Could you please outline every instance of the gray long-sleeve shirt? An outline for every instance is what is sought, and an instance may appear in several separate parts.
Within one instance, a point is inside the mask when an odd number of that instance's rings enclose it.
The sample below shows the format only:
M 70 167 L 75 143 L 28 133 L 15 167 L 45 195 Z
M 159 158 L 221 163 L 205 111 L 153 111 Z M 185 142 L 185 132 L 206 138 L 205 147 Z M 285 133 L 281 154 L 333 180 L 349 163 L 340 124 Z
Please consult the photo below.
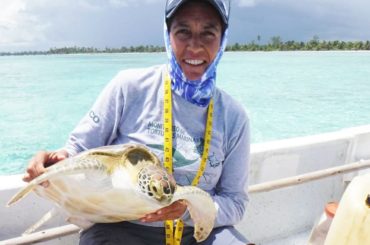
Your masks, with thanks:
M 120 72 L 106 87 L 102 92 L 91 109 L 72 132 L 65 147 L 71 157 L 84 150 L 106 145 L 130 143 L 139 143 L 147 146 L 162 159 L 163 153 L 163 82 L 167 70 L 166 66 L 162 65 L 143 69 L 133 69 Z M 245 191 L 248 176 L 249 146 L 249 121 L 243 107 L 223 91 L 216 88 L 214 95 L 214 109 L 211 145 L 205 172 L 201 178 L 198 186 L 211 194 L 218 211 L 215 226 L 232 225 L 240 221 L 244 213 L 248 197 Z M 181 185 L 190 185 L 198 170 L 203 149 L 205 125 L 207 117 L 207 108 L 199 107 L 188 102 L 173 93 L 172 105 L 173 115 L 173 146 L 174 150 L 173 163 L 175 180 Z M 154 226 L 163 226 L 163 221 L 143 224 Z M 192 225 L 190 217 L 185 214 L 184 219 L 185 224 Z

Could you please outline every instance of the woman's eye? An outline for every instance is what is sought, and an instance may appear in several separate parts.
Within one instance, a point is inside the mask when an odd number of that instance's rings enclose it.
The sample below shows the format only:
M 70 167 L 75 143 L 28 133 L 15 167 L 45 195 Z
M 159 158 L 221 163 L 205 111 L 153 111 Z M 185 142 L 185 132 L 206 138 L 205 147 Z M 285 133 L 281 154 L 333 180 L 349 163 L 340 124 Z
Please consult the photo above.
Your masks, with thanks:
M 207 37 L 214 37 L 215 35 L 215 33 L 208 31 L 206 32 L 204 32 L 203 35 Z
M 207 32 L 209 31 L 202 33 L 203 40 L 206 42 L 212 41 L 216 38 L 216 34 L 213 32 Z
M 190 32 L 188 30 L 184 29 L 179 29 L 177 32 L 177 34 L 187 34 Z

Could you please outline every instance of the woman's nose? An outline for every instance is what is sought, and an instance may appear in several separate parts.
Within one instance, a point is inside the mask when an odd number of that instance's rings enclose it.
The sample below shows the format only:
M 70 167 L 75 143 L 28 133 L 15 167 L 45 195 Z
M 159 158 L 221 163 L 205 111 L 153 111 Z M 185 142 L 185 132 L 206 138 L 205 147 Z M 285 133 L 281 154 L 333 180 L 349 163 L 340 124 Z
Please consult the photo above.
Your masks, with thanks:
M 202 43 L 200 38 L 199 35 L 194 35 L 190 38 L 188 47 L 192 50 L 195 51 L 200 50 L 202 46 Z

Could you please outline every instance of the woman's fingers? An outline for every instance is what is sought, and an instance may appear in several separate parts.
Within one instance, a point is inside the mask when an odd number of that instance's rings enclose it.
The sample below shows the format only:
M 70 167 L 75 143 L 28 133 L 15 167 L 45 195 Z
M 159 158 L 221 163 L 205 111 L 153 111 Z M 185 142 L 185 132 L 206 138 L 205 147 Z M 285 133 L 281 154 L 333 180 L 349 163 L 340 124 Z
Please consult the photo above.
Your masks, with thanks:
M 45 163 L 49 162 L 48 161 L 49 153 L 44 151 L 40 151 L 42 152 L 38 152 L 35 157 L 35 165 L 34 163 L 35 173 L 36 177 L 40 175 L 45 172 L 46 168 L 45 167 Z
M 68 155 L 68 154 L 65 150 L 61 150 L 59 151 L 51 152 L 41 151 L 35 154 L 35 155 L 30 161 L 26 170 L 26 172 L 23 178 L 24 181 L 29 182 L 46 171 L 46 168 L 54 164 L 55 163 L 65 159 Z M 49 186 L 47 181 L 41 184 L 45 187 Z
M 47 152 L 43 151 L 40 151 L 31 159 L 26 170 L 26 174 L 24 175 L 23 180 L 27 182 L 31 181 L 33 179 L 44 172 L 45 170 L 44 164 L 47 160 Z
M 139 219 L 143 222 L 151 222 L 169 220 L 173 220 L 178 218 L 182 216 L 186 210 L 187 207 L 185 203 L 180 201 L 177 201 L 172 204 L 168 206 L 158 210 L 155 212 L 145 215 L 143 218 Z
M 40 151 L 42 152 L 39 152 L 31 159 L 27 168 L 26 173 L 23 178 L 24 181 L 29 182 L 38 176 L 45 172 L 45 170 L 44 163 L 47 161 L 48 153 L 44 151 Z M 45 187 L 47 187 L 49 183 L 48 182 L 44 182 L 41 184 Z
M 52 152 L 49 154 L 48 161 L 47 161 L 45 166 L 47 167 L 54 164 L 67 158 L 68 154 L 65 150 L 59 150 L 61 151 Z

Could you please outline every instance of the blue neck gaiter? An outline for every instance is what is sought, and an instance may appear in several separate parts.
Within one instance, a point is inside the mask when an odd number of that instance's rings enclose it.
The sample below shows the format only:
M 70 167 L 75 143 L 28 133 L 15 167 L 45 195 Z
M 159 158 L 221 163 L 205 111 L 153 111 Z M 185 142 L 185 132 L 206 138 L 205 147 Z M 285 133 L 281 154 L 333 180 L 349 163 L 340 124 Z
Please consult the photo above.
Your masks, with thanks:
M 177 94 L 189 102 L 202 107 L 207 107 L 212 97 L 215 88 L 216 76 L 216 68 L 222 56 L 226 46 L 228 29 L 225 30 L 222 38 L 220 48 L 215 58 L 212 62 L 207 68 L 202 77 L 198 80 L 192 81 L 187 79 L 176 59 L 175 55 L 171 46 L 170 42 L 169 31 L 168 33 L 166 22 L 164 24 L 164 36 L 167 54 L 169 61 L 168 69 L 171 79 L 173 92 Z

